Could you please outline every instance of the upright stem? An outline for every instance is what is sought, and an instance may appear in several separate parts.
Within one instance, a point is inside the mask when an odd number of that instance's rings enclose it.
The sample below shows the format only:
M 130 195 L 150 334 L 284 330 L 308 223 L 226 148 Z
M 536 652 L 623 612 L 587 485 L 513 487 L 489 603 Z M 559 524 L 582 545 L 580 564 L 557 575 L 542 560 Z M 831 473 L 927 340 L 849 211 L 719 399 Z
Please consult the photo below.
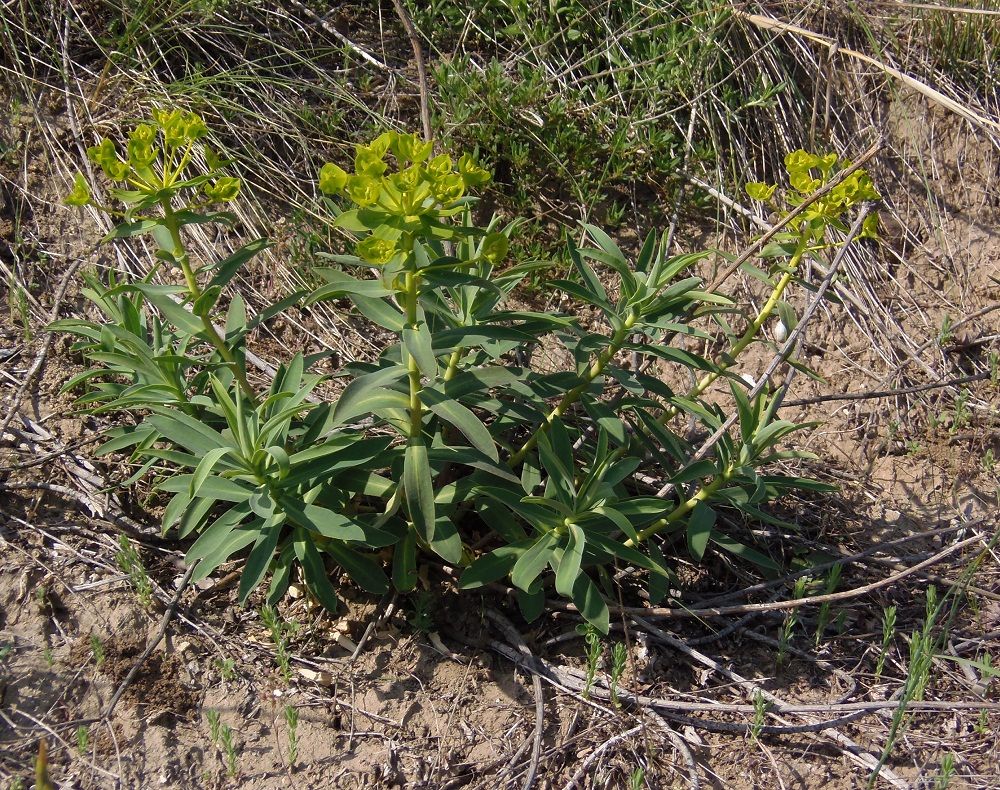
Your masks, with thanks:
M 548 429 L 555 419 L 562 416 L 571 405 L 575 403 L 591 384 L 603 371 L 608 363 L 621 348 L 630 330 L 638 319 L 638 312 L 633 309 L 629 313 L 622 325 L 613 335 L 608 346 L 597 358 L 583 377 L 581 384 L 566 392 L 560 401 L 517 452 L 509 460 L 508 464 L 512 469 L 522 463 L 527 455 L 537 444 L 540 435 Z
M 734 364 L 736 359 L 757 337 L 761 328 L 774 311 L 784 292 L 793 279 L 795 271 L 805 251 L 804 242 L 800 242 L 799 246 L 789 263 L 789 270 L 782 275 L 767 301 L 741 338 L 729 351 L 730 363 L 718 363 L 719 370 L 706 374 L 687 395 L 688 398 L 695 398 L 705 392 L 722 374 L 726 370 Z M 678 407 L 672 406 L 665 411 L 658 420 L 661 425 L 665 425 L 679 413 Z
M 691 512 L 699 502 L 706 501 L 728 481 L 734 469 L 730 466 L 714 478 L 709 483 L 702 487 L 686 501 L 680 504 L 666 516 L 658 520 L 638 533 L 638 542 L 630 539 L 625 542 L 626 546 L 633 547 L 678 521 Z
M 448 382 L 453 378 L 457 371 L 464 349 L 460 347 L 454 350 L 450 356 L 449 359 L 446 370 L 443 376 L 443 381 Z
M 173 254 L 183 273 L 193 307 L 202 293 L 190 264 L 190 260 L 180 235 L 180 225 L 168 199 L 164 199 L 160 202 L 164 212 L 164 221 L 174 247 Z M 256 394 L 247 379 L 244 371 L 233 353 L 217 330 L 207 312 L 202 313 L 194 312 L 201 322 L 205 330 L 206 337 L 230 368 L 238 384 L 252 404 L 256 404 Z
M 406 352 L 410 395 L 410 430 L 409 435 L 411 439 L 419 438 L 422 432 L 423 407 L 419 395 L 421 388 L 421 375 L 417 361 L 410 352 Z M 418 318 L 417 314 L 418 300 L 418 278 L 414 272 L 408 271 L 405 276 L 405 307 L 407 324 L 413 331 L 417 330 Z

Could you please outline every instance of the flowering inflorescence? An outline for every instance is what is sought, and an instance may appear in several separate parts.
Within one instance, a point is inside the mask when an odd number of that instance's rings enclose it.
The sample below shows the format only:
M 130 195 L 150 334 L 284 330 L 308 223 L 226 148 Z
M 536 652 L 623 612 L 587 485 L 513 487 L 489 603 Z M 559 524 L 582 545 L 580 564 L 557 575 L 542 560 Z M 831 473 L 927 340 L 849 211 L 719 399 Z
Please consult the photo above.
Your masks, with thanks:
M 464 208 L 463 198 L 468 188 L 484 184 L 490 180 L 490 174 L 466 153 L 455 162 L 447 153 L 432 157 L 433 141 L 423 141 L 416 135 L 388 131 L 381 134 L 367 145 L 356 145 L 353 175 L 333 163 L 324 164 L 319 173 L 319 189 L 327 195 L 347 197 L 358 208 L 348 213 L 353 221 L 360 217 L 361 225 L 373 231 L 357 245 L 357 254 L 368 262 L 377 265 L 388 264 L 396 255 L 408 253 L 407 237 L 437 229 L 436 236 L 442 237 L 442 219 L 461 213 Z M 487 256 L 497 260 L 506 253 L 505 239 L 490 239 Z M 386 157 L 389 153 L 395 158 L 396 169 L 391 173 Z
M 230 164 L 208 146 L 201 146 L 209 172 L 189 178 L 183 177 L 195 151 L 195 144 L 208 134 L 204 121 L 194 113 L 175 109 L 151 111 L 153 123 L 139 124 L 130 132 L 123 159 L 115 143 L 107 137 L 87 149 L 88 157 L 110 181 L 123 184 L 127 187 L 111 189 L 111 194 L 126 204 L 142 209 L 169 199 L 183 189 L 200 189 L 200 205 L 231 202 L 239 195 L 241 179 L 222 175 L 220 169 Z M 67 205 L 84 206 L 94 202 L 84 176 L 76 174 L 73 189 L 65 199 Z
M 827 224 L 846 230 L 842 218 L 854 207 L 866 201 L 877 201 L 881 197 L 875 189 L 870 177 L 865 170 L 859 169 L 849 175 L 826 194 L 809 205 L 798 220 L 800 230 L 808 233 L 814 242 L 821 242 Z M 841 171 L 851 166 L 851 161 L 839 159 L 836 153 L 821 155 L 810 153 L 800 149 L 786 154 L 784 162 L 791 191 L 785 194 L 784 199 L 789 206 L 798 206 L 815 192 L 827 184 Z M 744 187 L 751 198 L 765 203 L 774 202 L 778 186 L 752 181 Z M 860 235 L 864 237 L 876 237 L 878 218 L 873 212 L 866 220 Z

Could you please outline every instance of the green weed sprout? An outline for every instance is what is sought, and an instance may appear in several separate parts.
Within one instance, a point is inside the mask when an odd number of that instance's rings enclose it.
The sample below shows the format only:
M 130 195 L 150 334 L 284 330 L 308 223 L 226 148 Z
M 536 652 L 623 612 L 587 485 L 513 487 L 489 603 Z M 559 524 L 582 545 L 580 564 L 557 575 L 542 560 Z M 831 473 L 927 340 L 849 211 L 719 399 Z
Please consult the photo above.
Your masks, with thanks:
M 115 555 L 116 562 L 120 570 L 127 575 L 135 591 L 140 603 L 144 608 L 148 608 L 152 605 L 153 595 L 152 583 L 138 552 L 127 536 L 123 534 L 119 539 L 120 550 Z
M 89 643 L 96 668 L 100 669 L 103 665 L 106 659 L 106 651 L 102 640 L 95 634 L 91 634 L 89 638 Z
M 882 627 L 882 637 L 879 654 L 876 662 L 875 675 L 876 679 L 880 679 L 884 670 L 885 661 L 892 642 L 895 636 L 896 610 L 896 606 L 888 606 L 883 610 Z
M 601 637 L 597 629 L 593 625 L 589 624 L 582 630 L 584 631 L 586 666 L 586 679 L 583 694 L 584 698 L 588 699 L 594 683 L 596 676 L 598 664 L 602 650 Z
M 149 236 L 158 250 L 147 274 L 138 280 L 85 276 L 85 292 L 101 319 L 58 321 L 49 328 L 74 334 L 91 367 L 65 384 L 67 389 L 85 388 L 77 403 L 97 413 L 131 411 L 135 420 L 110 432 L 99 453 L 128 452 L 139 467 L 130 480 L 151 476 L 166 502 L 161 527 L 193 542 L 186 556 L 197 582 L 234 557 L 241 557 L 240 603 L 267 581 L 266 606 L 274 607 L 298 575 L 316 601 L 331 612 L 339 606 L 333 579 L 345 574 L 370 594 L 414 590 L 421 556 L 433 556 L 460 571 L 460 587 L 472 591 L 508 577 L 528 621 L 543 612 L 546 583 L 574 605 L 588 625 L 606 635 L 610 614 L 600 582 L 617 562 L 645 570 L 652 590 L 663 589 L 672 569 L 650 538 L 679 531 L 696 562 L 715 550 L 774 571 L 774 560 L 724 532 L 719 507 L 774 521 L 761 508 L 793 489 L 831 490 L 812 480 L 773 472 L 773 462 L 812 456 L 785 444 L 802 426 L 779 417 L 779 399 L 765 391 L 753 397 L 734 367 L 775 313 L 791 332 L 797 316 L 784 297 L 806 261 L 841 245 L 827 231 L 844 229 L 853 210 L 879 197 L 865 171 L 857 170 L 819 200 L 810 196 L 847 166 L 835 156 L 796 151 L 785 158 L 789 186 L 750 184 L 749 194 L 781 211 L 807 203 L 799 219 L 765 248 L 754 274 L 771 292 L 758 312 L 740 317 L 738 303 L 717 289 L 708 290 L 693 268 L 707 253 L 669 256 L 666 235 L 649 232 L 636 255 L 626 255 L 599 226 L 583 223 L 586 245 L 567 244 L 565 275 L 543 284 L 580 309 L 563 314 L 518 309 L 509 299 L 520 283 L 554 271 L 549 260 L 508 261 L 521 221 L 474 223 L 475 193 L 491 176 L 468 153 L 454 156 L 411 134 L 388 131 L 355 148 L 351 163 L 326 163 L 317 175 L 323 217 L 350 245 L 346 252 L 323 252 L 310 273 L 313 290 L 293 293 L 250 317 L 233 278 L 271 243 L 255 238 L 221 260 L 195 261 L 185 243 L 190 225 L 233 226 L 233 216 L 216 208 L 239 198 L 243 183 L 208 143 L 209 131 L 197 115 L 164 108 L 118 143 L 108 137 L 87 151 L 109 185 L 109 207 L 95 199 L 96 187 L 77 175 L 66 203 L 101 208 L 120 221 L 107 241 Z M 344 366 L 345 385 L 336 399 L 324 398 L 324 377 L 309 371 L 320 356 L 292 355 L 252 384 L 246 365 L 255 330 L 286 310 L 341 299 L 394 338 L 376 360 Z M 699 458 L 673 419 L 683 414 L 711 435 L 731 414 L 739 415 L 739 428 L 720 436 L 712 458 Z M 531 351 L 542 341 L 560 344 L 574 360 L 569 370 L 544 373 L 531 367 Z M 625 357 L 693 371 L 697 384 L 678 393 Z M 676 346 L 678 335 L 714 339 L 705 327 L 721 325 L 726 352 L 711 360 Z M 637 471 L 664 481 L 674 493 L 652 498 L 635 489 Z M 729 386 L 721 398 L 704 396 L 721 379 Z M 599 319 L 584 325 L 583 311 Z M 165 267 L 174 275 L 154 281 Z
M 274 608 L 270 606 L 263 606 L 260 611 L 261 618 L 268 630 L 275 645 L 276 651 L 276 657 L 282 678 L 286 684 L 290 683 L 292 677 L 291 658 L 288 649 L 288 635 L 297 630 L 297 624 L 283 621 Z
M 297 728 L 299 717 L 299 712 L 294 706 L 289 705 L 284 708 L 284 714 L 288 730 L 289 746 L 289 751 L 288 758 L 290 767 L 294 767 L 298 759 L 298 743 Z

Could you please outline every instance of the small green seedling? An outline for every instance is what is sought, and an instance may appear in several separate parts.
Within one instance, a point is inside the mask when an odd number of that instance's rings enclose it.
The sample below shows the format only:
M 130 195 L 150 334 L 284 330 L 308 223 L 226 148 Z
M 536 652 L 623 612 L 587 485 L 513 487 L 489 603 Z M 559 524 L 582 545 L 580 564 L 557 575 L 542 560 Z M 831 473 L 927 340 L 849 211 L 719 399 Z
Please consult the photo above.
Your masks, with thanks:
M 955 754 L 949 753 L 942 758 L 940 768 L 940 772 L 936 778 L 934 786 L 935 790 L 947 790 L 950 786 L 951 782 L 955 775 Z
M 261 618 L 268 630 L 275 645 L 276 653 L 276 658 L 282 678 L 286 684 L 290 683 L 293 675 L 291 667 L 291 658 L 288 648 L 288 637 L 298 631 L 298 624 L 290 621 L 284 621 L 272 606 L 263 606 L 260 611 Z
M 90 735 L 89 728 L 85 725 L 81 725 L 77 727 L 75 734 L 78 752 L 83 755 L 87 750 L 90 742 Z
M 814 644 L 818 647 L 823 638 L 830 620 L 830 602 L 823 602 L 820 607 L 817 618 L 817 623 Z M 823 589 L 823 593 L 828 595 L 833 593 L 837 588 L 842 570 L 842 565 L 838 563 L 831 567 L 827 576 Z
M 116 555 L 116 561 L 119 568 L 129 579 L 141 605 L 147 609 L 152 606 L 153 598 L 153 590 L 150 578 L 143 564 L 139 553 L 127 536 L 123 534 L 119 539 L 120 548 Z
M 227 658 L 216 659 L 215 665 L 223 681 L 234 681 L 237 676 L 235 659 Z
M 89 643 L 96 667 L 100 670 L 106 659 L 106 654 L 105 647 L 101 639 L 95 634 L 90 634 Z
M 755 689 L 753 697 L 754 714 L 752 723 L 749 729 L 750 738 L 752 743 L 757 743 L 762 732 L 766 719 L 768 707 L 768 703 L 760 689 Z
M 776 661 L 778 667 L 782 667 L 787 658 L 788 649 L 796 626 L 799 621 L 798 609 L 792 608 L 785 616 L 779 636 L 778 653 Z M 793 590 L 793 599 L 799 599 L 804 597 L 809 579 L 808 577 L 801 577 L 796 580 Z
M 586 679 L 583 694 L 584 698 L 588 700 L 595 680 L 599 661 L 602 650 L 601 638 L 598 630 L 588 623 L 581 627 L 584 633 L 586 660 Z
M 218 746 L 221 732 L 221 720 L 219 710 L 210 709 L 205 712 L 206 719 L 209 725 L 210 733 L 210 739 L 213 745 Z
M 239 774 L 239 754 L 236 747 L 233 732 L 229 725 L 222 723 L 219 728 L 219 744 L 223 753 L 226 765 L 228 775 L 232 778 L 236 778 Z
M 876 680 L 880 679 L 882 675 L 887 655 L 895 635 L 896 611 L 896 606 L 888 606 L 883 610 L 882 625 L 882 636 L 879 654 L 876 663 L 875 674 Z
M 290 767 L 294 767 L 298 759 L 298 740 L 297 729 L 299 718 L 299 712 L 293 705 L 289 705 L 284 708 L 284 714 L 288 730 L 289 752 L 288 758 Z
M 609 689 L 612 703 L 616 707 L 621 707 L 620 701 L 618 697 L 618 693 L 619 683 L 623 675 L 626 668 L 628 656 L 626 645 L 622 642 L 618 642 L 613 645 L 611 652 L 611 665 Z

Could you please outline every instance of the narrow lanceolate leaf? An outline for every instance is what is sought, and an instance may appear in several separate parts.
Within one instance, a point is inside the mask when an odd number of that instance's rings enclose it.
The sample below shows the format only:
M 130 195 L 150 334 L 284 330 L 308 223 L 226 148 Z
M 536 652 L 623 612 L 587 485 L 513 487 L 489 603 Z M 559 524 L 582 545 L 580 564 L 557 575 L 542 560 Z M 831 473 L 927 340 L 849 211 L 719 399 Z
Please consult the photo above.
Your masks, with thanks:
M 224 456 L 230 452 L 232 448 L 226 447 L 217 447 L 210 450 L 203 456 L 191 478 L 189 490 L 189 495 L 193 497 L 198 495 L 198 491 L 205 480 L 213 470 L 220 460 Z
M 562 595 L 567 597 L 571 596 L 578 577 L 580 573 L 582 559 L 586 541 L 585 534 L 579 526 L 573 524 L 569 525 L 568 540 L 558 567 L 556 578 L 556 590 Z
M 432 337 L 426 323 L 420 323 L 417 327 L 407 326 L 403 328 L 402 336 L 403 344 L 406 350 L 416 361 L 422 375 L 428 378 L 436 378 L 438 371 L 437 363 L 432 346 Z
M 172 298 L 172 294 L 177 293 L 177 288 L 173 286 L 160 286 L 147 283 L 137 283 L 128 287 L 140 291 L 163 315 L 167 319 L 182 331 L 194 335 L 202 332 L 205 328 L 201 321 Z
M 512 583 L 521 590 L 528 592 L 532 584 L 549 562 L 559 539 L 550 531 L 544 535 L 522 554 L 515 564 L 511 572 Z
M 394 548 L 392 573 L 394 587 L 400 592 L 409 592 L 415 588 L 417 581 L 416 556 L 416 532 L 412 529 L 408 529 L 405 537 Z
M 712 537 L 714 525 L 716 520 L 716 514 L 714 510 L 703 502 L 698 502 L 693 509 L 687 524 L 687 542 L 689 551 L 694 559 L 698 561 L 702 560 L 708 544 Z
M 500 462 L 496 446 L 487 428 L 472 411 L 464 406 L 435 389 L 427 388 L 422 391 L 420 395 L 421 400 L 435 415 L 452 425 L 462 433 L 471 445 L 486 455 L 495 462 Z
M 670 478 L 670 484 L 677 485 L 717 474 L 717 469 L 714 461 L 707 459 L 703 459 L 693 463 L 686 467 Z
M 434 491 L 426 445 L 420 440 L 412 440 L 405 449 L 403 475 L 403 484 L 408 514 L 418 534 L 428 543 L 432 543 L 434 539 L 435 517 Z
M 358 584 L 369 593 L 384 594 L 389 588 L 389 581 L 380 564 L 367 555 L 361 553 L 333 541 L 323 548 L 348 574 Z
M 339 603 L 322 559 L 312 539 L 306 531 L 301 529 L 295 529 L 294 546 L 295 553 L 302 566 L 304 579 L 307 585 L 322 606 L 334 613 L 339 607 Z
M 189 416 L 173 410 L 163 410 L 147 418 L 147 423 L 153 427 L 162 435 L 178 446 L 182 447 L 197 455 L 203 455 L 216 447 L 227 446 L 236 447 L 232 440 L 225 439 L 220 433 L 209 428 L 199 421 Z
M 433 540 L 429 543 L 433 551 L 449 563 L 456 564 L 462 560 L 462 541 L 456 527 L 451 519 L 446 516 L 437 516 L 435 520 Z
M 253 489 L 234 480 L 213 475 L 208 475 L 199 487 L 198 496 L 237 503 L 247 501 L 253 493 Z M 157 485 L 157 489 L 170 492 L 189 491 L 192 475 L 184 474 L 169 478 Z
M 224 286 L 230 281 L 244 264 L 257 254 L 272 245 L 267 239 L 261 238 L 246 244 L 227 258 L 206 268 L 216 270 L 210 284 L 212 286 Z
M 400 365 L 393 365 L 358 377 L 349 383 L 342 393 L 335 407 L 333 425 L 341 424 L 365 412 L 367 403 L 371 392 L 376 389 L 380 391 L 390 384 L 401 379 L 407 373 L 406 368 Z
M 475 589 L 500 580 L 509 573 L 526 546 L 509 546 L 502 546 L 487 554 L 475 560 L 463 573 L 459 582 L 460 589 Z
M 572 595 L 573 602 L 579 610 L 581 615 L 599 631 L 604 635 L 608 634 L 610 622 L 609 611 L 607 605 L 596 586 L 586 573 L 581 573 L 577 578 Z
M 261 533 L 242 570 L 238 592 L 238 598 L 240 605 L 244 603 L 251 592 L 260 584 L 271 564 L 277 544 L 281 534 L 284 518 L 284 514 L 275 514 L 261 529 Z
M 340 425 L 350 421 L 355 418 L 364 414 L 378 413 L 383 410 L 390 409 L 405 409 L 409 407 L 409 399 L 403 393 L 381 387 L 372 387 L 367 391 L 363 400 L 353 402 L 350 408 L 341 408 L 339 402 L 334 414 L 333 425 Z

